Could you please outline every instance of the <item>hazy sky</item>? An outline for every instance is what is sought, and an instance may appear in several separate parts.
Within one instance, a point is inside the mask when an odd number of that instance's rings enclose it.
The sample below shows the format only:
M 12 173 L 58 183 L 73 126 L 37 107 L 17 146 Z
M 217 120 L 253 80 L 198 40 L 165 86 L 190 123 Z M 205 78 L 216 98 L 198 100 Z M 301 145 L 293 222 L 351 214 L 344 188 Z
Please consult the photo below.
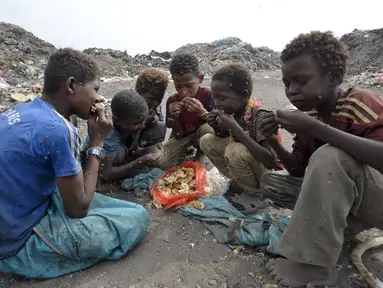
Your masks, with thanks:
M 315 30 L 333 30 L 338 37 L 355 29 L 371 29 L 383 27 L 383 0 L 346 1 L 342 0 L 322 0 L 316 1 L 298 0 L 182 0 L 78 0 L 0 0 L 0 21 L 9 22 L 20 26 L 58 47 L 68 46 L 79 49 L 91 47 L 109 48 L 127 50 L 129 54 L 146 53 L 153 49 L 159 51 L 171 51 L 188 43 L 209 42 L 226 37 L 235 36 L 255 46 L 267 46 L 275 50 L 281 50 L 286 43 L 300 33 Z

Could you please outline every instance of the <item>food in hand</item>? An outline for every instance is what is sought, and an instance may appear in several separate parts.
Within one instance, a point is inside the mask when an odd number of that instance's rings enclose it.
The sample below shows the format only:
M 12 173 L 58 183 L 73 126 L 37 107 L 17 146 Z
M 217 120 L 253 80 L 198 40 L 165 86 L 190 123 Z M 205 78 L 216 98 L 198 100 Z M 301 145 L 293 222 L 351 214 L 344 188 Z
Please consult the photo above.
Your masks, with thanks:
M 100 110 L 105 110 L 105 106 L 106 107 L 103 103 L 96 103 L 95 105 L 91 107 L 91 112 L 94 113 Z

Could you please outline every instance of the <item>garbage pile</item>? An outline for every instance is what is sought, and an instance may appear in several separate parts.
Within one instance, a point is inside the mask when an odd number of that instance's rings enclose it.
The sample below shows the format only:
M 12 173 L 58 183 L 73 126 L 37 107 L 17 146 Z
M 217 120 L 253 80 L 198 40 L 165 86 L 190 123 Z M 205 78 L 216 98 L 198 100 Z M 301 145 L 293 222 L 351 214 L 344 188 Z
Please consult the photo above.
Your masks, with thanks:
M 350 76 L 346 78 L 345 83 L 346 84 L 352 87 L 369 88 L 374 87 L 382 89 L 383 87 L 383 69 L 381 73 L 365 72 L 363 72 L 360 74 Z
M 0 113 L 1 113 L 7 110 L 12 106 L 19 103 L 27 102 L 32 101 L 34 98 L 42 96 L 41 95 L 42 86 L 39 84 L 22 86 L 21 83 L 15 86 L 11 86 L 8 84 L 0 77 Z
M 226 63 L 236 61 L 243 62 L 251 71 L 280 69 L 279 53 L 265 47 L 256 48 L 236 37 L 229 37 L 209 43 L 188 44 L 172 52 L 162 52 L 152 51 L 148 54 L 140 54 L 133 57 L 126 52 L 110 49 L 89 48 L 83 51 L 92 56 L 100 64 L 102 71 L 102 81 L 107 82 L 117 82 L 134 80 L 141 70 L 147 67 L 153 67 L 168 69 L 172 55 L 179 53 L 189 53 L 195 55 L 199 60 L 202 72 L 209 77 L 220 66 Z M 8 85 L 13 86 L 20 85 L 24 87 L 29 87 L 42 82 L 44 68 L 49 55 L 56 49 L 53 45 L 42 40 L 18 26 L 6 23 L 0 21 L 0 88 Z M 350 84 L 365 87 L 382 87 L 383 59 L 383 28 L 369 31 L 355 30 L 351 33 L 344 35 L 341 39 L 348 47 L 350 57 L 346 82 Z
M 48 56 L 56 49 L 53 45 L 36 37 L 31 33 L 18 26 L 2 22 L 0 22 L 0 77 L 10 85 L 14 85 L 21 84 L 25 82 L 32 82 L 43 78 L 43 72 Z
M 197 56 L 200 62 L 200 68 L 206 75 L 210 75 L 219 67 L 229 62 L 240 62 L 246 65 L 251 71 L 264 70 L 272 70 L 279 69 L 280 67 L 279 53 L 272 50 L 266 47 L 262 47 L 256 48 L 249 44 L 244 42 L 240 39 L 235 37 L 230 37 L 222 39 L 209 43 L 204 43 L 188 44 L 176 50 L 173 54 L 182 53 L 189 53 Z
M 356 29 L 352 32 L 344 35 L 340 38 L 346 45 L 348 49 L 349 58 L 347 71 L 348 75 L 353 75 L 360 74 L 364 72 L 373 73 L 383 73 L 383 28 L 379 29 L 369 30 L 358 30 Z
M 82 51 L 94 57 L 98 62 L 100 66 L 103 77 L 108 77 L 119 76 L 125 78 L 133 77 L 141 72 L 145 68 L 149 67 L 153 67 L 167 69 L 169 65 L 169 63 L 171 56 L 170 52 L 165 52 L 161 53 L 154 51 L 150 52 L 148 55 L 144 54 L 139 54 L 134 57 L 128 55 L 126 51 L 120 51 L 111 49 L 89 48 Z

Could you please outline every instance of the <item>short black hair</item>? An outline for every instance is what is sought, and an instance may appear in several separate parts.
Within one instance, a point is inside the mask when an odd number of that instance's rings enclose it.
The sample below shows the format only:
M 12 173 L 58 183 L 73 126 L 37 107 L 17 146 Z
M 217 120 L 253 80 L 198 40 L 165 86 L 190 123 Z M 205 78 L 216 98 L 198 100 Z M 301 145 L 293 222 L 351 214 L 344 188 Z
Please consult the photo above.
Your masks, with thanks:
M 329 72 L 333 75 L 338 74 L 337 72 L 341 69 L 343 73 L 338 80 L 343 81 L 343 77 L 346 71 L 346 65 L 348 56 L 346 50 L 346 46 L 339 40 L 335 37 L 331 31 L 322 32 L 318 31 L 314 31 L 305 34 L 301 34 L 292 40 L 284 49 L 281 54 L 281 61 L 285 62 L 302 55 L 307 55 L 312 56 L 317 63 L 318 67 L 324 72 Z
M 50 55 L 44 73 L 44 80 L 43 93 L 50 94 L 54 94 L 58 92 L 61 86 L 68 78 L 73 77 L 78 81 L 85 84 L 91 81 L 93 81 L 100 77 L 100 69 L 97 63 L 88 55 L 82 52 L 69 48 L 64 48 L 56 51 Z
M 146 68 L 140 73 L 137 79 L 135 88 L 137 92 L 141 95 L 143 95 L 149 92 L 152 87 L 159 86 L 165 91 L 167 88 L 169 82 L 169 78 L 168 73 L 164 70 L 157 68 Z
M 169 68 L 171 75 L 181 75 L 189 73 L 193 74 L 193 75 L 198 77 L 200 76 L 199 63 L 198 58 L 193 55 L 182 53 L 178 53 L 172 57 L 171 63 Z
M 231 63 L 233 64 L 228 64 L 221 67 L 214 73 L 212 77 L 212 81 L 226 81 L 230 89 L 235 92 L 240 93 L 247 89 L 249 96 L 252 94 L 253 85 L 253 81 L 252 77 L 251 72 L 246 66 L 240 63 Z
M 140 95 L 133 89 L 129 89 L 127 90 L 123 90 L 117 93 L 113 98 L 111 102 L 111 108 L 113 116 L 122 119 L 127 119 L 132 116 L 136 115 L 139 113 L 144 113 L 148 111 L 148 107 L 147 103 L 144 98 Z

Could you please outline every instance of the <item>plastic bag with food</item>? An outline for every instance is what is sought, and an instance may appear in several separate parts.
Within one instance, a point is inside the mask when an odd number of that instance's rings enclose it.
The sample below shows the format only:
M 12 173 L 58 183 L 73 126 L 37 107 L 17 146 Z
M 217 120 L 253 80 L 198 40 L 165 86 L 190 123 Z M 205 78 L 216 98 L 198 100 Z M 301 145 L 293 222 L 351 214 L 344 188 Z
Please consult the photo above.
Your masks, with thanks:
M 152 187 L 150 193 L 155 201 L 165 206 L 165 210 L 173 207 L 177 208 L 197 199 L 205 194 L 206 176 L 206 169 L 203 164 L 191 161 L 186 161 L 178 166 L 164 172 Z
M 230 179 L 221 174 L 215 166 L 214 168 L 207 172 L 206 188 L 206 192 L 209 196 L 219 194 L 223 195 L 224 194 L 228 191 L 230 184 Z

